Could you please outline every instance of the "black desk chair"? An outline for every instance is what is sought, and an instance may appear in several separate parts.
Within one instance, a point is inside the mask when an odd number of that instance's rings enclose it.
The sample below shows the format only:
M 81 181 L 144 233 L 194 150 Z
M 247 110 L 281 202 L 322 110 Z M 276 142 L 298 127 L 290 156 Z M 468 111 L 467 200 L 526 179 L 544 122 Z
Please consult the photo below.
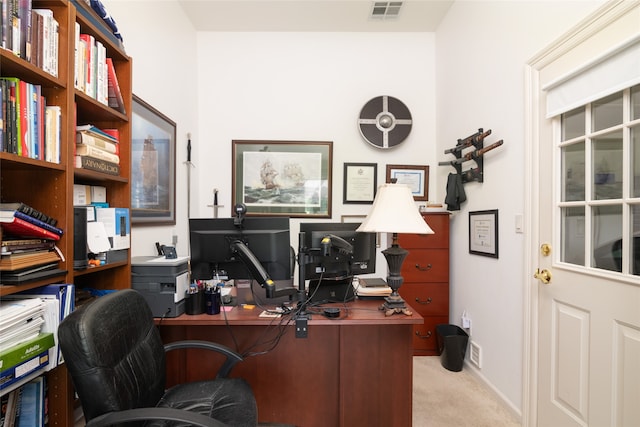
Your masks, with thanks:
M 81 402 L 88 427 L 104 426 L 136 421 L 137 425 L 152 426 L 257 426 L 257 406 L 252 390 L 245 380 L 238 378 L 226 378 L 234 365 L 243 359 L 240 355 L 219 344 L 201 341 L 181 341 L 164 346 L 149 307 L 143 297 L 135 290 L 128 289 L 115 292 L 102 297 L 70 314 L 60 325 L 58 335 L 65 362 Z M 165 392 L 165 351 L 194 347 L 214 350 L 226 355 L 226 360 L 215 379 L 177 385 Z

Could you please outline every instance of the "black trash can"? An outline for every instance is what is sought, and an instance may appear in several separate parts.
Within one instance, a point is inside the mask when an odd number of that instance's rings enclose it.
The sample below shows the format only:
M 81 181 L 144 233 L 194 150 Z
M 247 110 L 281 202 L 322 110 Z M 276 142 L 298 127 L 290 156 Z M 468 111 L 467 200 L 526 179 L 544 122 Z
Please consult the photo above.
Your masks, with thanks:
M 464 330 L 456 325 L 448 324 L 438 324 L 436 328 L 438 348 L 441 355 L 441 363 L 443 367 L 450 371 L 459 372 L 462 368 L 466 352 L 469 336 Z

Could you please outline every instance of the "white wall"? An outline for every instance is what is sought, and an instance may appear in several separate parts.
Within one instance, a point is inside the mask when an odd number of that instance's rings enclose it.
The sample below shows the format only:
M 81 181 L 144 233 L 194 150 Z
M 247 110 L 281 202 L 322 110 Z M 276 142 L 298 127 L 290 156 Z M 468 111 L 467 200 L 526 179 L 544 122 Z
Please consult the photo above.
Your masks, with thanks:
M 421 33 L 383 34 L 364 33 L 198 33 L 199 104 L 198 113 L 200 127 L 196 150 L 198 185 L 193 216 L 210 217 L 213 188 L 219 188 L 219 203 L 226 205 L 220 216 L 229 216 L 232 208 L 231 179 L 232 140 L 239 139 L 318 141 L 333 141 L 333 198 L 332 220 L 339 221 L 342 214 L 366 214 L 371 205 L 343 205 L 343 163 L 348 162 L 372 162 L 378 164 L 378 185 L 384 182 L 386 164 L 407 164 L 430 165 L 435 170 L 435 92 L 434 35 Z M 401 146 L 387 151 L 373 147 L 360 136 L 357 121 L 361 108 L 369 99 L 382 95 L 391 95 L 403 101 L 411 111 L 414 122 L 411 133 Z M 299 220 L 291 219 L 292 243 L 296 246 Z M 430 189 L 435 201 L 438 188 L 433 182 Z
M 177 182 L 177 223 L 175 227 L 134 227 L 132 239 L 132 256 L 153 254 L 155 241 L 169 243 L 173 234 L 179 235 L 178 253 L 187 253 L 186 134 L 191 131 L 193 141 L 192 216 L 210 217 L 213 187 L 220 190 L 221 216 L 231 215 L 231 139 L 333 140 L 333 221 L 345 214 L 366 214 L 368 206 L 342 204 L 342 168 L 344 162 L 377 162 L 379 183 L 384 182 L 385 164 L 425 164 L 430 166 L 430 200 L 443 203 L 447 175 L 453 168 L 436 166 L 438 162 L 452 158 L 442 152 L 480 127 L 493 130 L 487 142 L 503 139 L 505 145 L 485 155 L 485 182 L 465 184 L 468 200 L 451 220 L 451 322 L 457 324 L 464 308 L 473 319 L 473 337 L 483 348 L 483 366 L 479 374 L 519 413 L 522 407 L 522 371 L 523 293 L 529 272 L 523 272 L 524 236 L 514 232 L 516 214 L 528 215 L 524 210 L 524 65 L 527 60 L 603 2 L 599 1 L 456 1 L 435 34 L 288 33 L 196 33 L 175 2 L 104 0 L 123 32 L 128 53 L 134 58 L 134 92 L 178 123 Z M 406 143 L 385 153 L 364 143 L 355 123 L 363 103 L 378 95 L 392 95 L 404 101 L 413 114 L 414 127 Z M 499 260 L 468 254 L 468 211 L 499 209 Z M 298 220 L 293 220 L 291 233 L 297 234 Z
M 522 408 L 522 397 L 523 301 L 525 288 L 531 281 L 524 279 L 534 272 L 523 272 L 524 259 L 524 235 L 515 232 L 515 215 L 528 215 L 524 210 L 524 153 L 525 129 L 524 66 L 531 57 L 600 5 L 601 1 L 569 1 L 565 2 L 529 1 L 456 1 L 437 30 L 436 78 L 438 154 L 455 145 L 457 139 L 471 134 L 480 127 L 493 130 L 485 145 L 503 138 L 504 145 L 486 154 L 484 162 L 484 182 L 464 185 L 468 200 L 451 220 L 451 322 L 460 325 L 461 312 L 465 309 L 472 320 L 472 339 L 482 347 L 482 368 L 478 373 L 519 413 Z M 499 209 L 499 259 L 468 254 L 468 212 L 488 209 Z M 453 168 L 439 169 L 438 181 L 444 182 Z M 468 162 L 462 169 L 467 170 L 474 162 Z M 439 160 L 447 157 L 439 154 Z
M 102 2 L 114 18 L 123 37 L 127 54 L 133 58 L 133 93 L 176 122 L 176 226 L 136 226 L 132 228 L 132 256 L 155 255 L 155 242 L 171 245 L 173 235 L 178 236 L 177 251 L 180 256 L 188 254 L 188 237 L 186 177 L 186 154 L 187 134 L 192 133 L 192 139 L 197 139 L 198 124 L 197 113 L 196 32 L 175 1 L 137 1 L 111 0 Z

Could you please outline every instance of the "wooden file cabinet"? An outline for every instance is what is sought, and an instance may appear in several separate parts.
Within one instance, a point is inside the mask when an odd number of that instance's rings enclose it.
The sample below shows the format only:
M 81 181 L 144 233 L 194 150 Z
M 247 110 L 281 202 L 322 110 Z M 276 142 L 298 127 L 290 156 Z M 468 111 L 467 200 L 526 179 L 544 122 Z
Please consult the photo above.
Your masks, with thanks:
M 449 323 L 449 212 L 435 212 L 433 213 L 424 213 L 423 217 L 436 234 L 431 235 L 399 234 L 399 245 L 409 251 L 401 270 L 404 281 L 399 292 L 408 304 L 424 318 L 424 324 L 413 325 L 413 349 L 414 355 L 437 355 L 436 324 Z

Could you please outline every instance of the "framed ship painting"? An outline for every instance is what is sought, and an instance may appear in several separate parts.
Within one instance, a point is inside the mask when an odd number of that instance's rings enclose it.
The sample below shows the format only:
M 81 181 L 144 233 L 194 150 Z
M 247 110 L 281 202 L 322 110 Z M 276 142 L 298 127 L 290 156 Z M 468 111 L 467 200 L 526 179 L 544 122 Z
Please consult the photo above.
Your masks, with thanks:
M 241 203 L 247 206 L 247 216 L 277 216 L 331 218 L 332 184 L 332 142 L 280 141 L 245 140 L 233 140 L 232 145 L 232 206 Z
M 135 95 L 133 95 L 131 150 L 131 220 L 133 225 L 175 225 L 175 174 L 176 140 L 176 123 Z

